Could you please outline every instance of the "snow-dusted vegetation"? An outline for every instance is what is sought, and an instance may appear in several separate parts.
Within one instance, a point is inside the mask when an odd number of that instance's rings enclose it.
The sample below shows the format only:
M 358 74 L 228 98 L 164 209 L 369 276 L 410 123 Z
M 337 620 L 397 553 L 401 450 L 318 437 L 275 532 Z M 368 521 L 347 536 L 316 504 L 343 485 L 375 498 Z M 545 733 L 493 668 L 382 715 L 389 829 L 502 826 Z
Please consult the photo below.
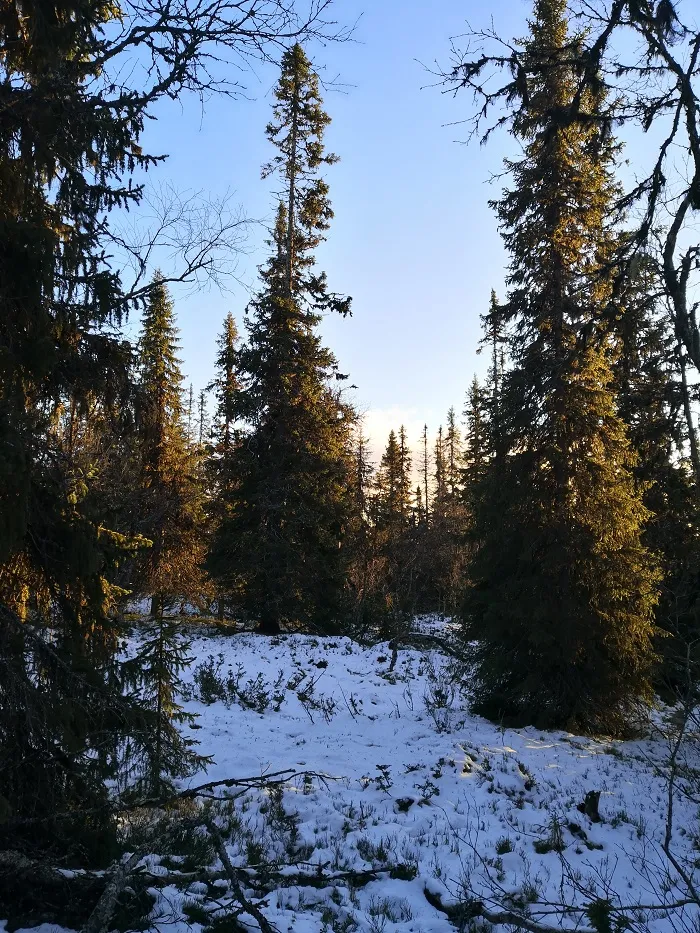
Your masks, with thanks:
M 697 907 L 662 910 L 687 896 L 663 850 L 668 814 L 669 715 L 658 715 L 656 729 L 639 740 L 614 742 L 557 732 L 500 728 L 466 712 L 467 679 L 457 679 L 453 661 L 438 651 L 399 650 L 396 658 L 386 643 L 365 647 L 346 638 L 283 635 L 273 638 L 194 626 L 190 631 L 192 661 L 184 676 L 185 707 L 197 717 L 191 734 L 211 763 L 180 788 L 212 782 L 176 819 L 184 826 L 158 851 L 143 853 L 135 874 L 151 896 L 144 926 L 160 933 L 201 929 L 255 930 L 266 922 L 281 933 L 440 931 L 470 928 L 470 914 L 514 912 L 542 926 L 613 930 L 624 920 L 638 929 L 669 931 L 697 928 Z M 691 868 L 697 856 L 697 806 L 681 793 L 675 801 L 672 852 Z M 221 841 L 236 877 L 233 886 L 216 842 Z M 126 817 L 136 840 L 144 828 L 132 814 Z M 250 779 L 250 786 L 224 786 L 230 780 Z

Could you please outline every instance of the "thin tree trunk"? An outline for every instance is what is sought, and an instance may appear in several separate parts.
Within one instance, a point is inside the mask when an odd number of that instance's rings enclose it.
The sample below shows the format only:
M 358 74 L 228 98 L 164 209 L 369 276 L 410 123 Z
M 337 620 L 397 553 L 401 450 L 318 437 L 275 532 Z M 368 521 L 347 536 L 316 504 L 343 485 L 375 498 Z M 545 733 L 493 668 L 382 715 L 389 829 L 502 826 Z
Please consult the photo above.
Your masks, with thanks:
M 161 610 L 158 621 L 159 627 L 158 662 L 157 703 L 157 713 L 155 755 L 151 777 L 152 793 L 159 794 L 161 790 L 160 783 L 162 768 L 162 728 L 163 706 L 163 676 L 164 654 L 163 619 Z
M 695 477 L 696 483 L 700 484 L 700 452 L 698 448 L 698 442 L 697 433 L 694 425 L 687 379 L 685 359 L 683 347 L 679 345 L 678 350 L 680 364 L 683 405 L 688 433 L 691 461 Z

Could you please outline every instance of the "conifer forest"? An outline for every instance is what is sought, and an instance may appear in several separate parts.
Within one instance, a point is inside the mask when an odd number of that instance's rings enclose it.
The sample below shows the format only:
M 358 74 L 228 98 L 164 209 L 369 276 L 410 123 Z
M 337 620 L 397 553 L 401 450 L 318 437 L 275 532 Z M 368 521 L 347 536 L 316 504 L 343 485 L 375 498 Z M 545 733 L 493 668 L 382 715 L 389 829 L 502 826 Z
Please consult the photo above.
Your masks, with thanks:
M 671 933 L 700 931 L 700 5 L 697 0 L 509 0 L 495 3 L 368 0 L 367 19 L 352 0 L 0 0 L 0 933 L 398 933 Z M 432 307 L 399 309 L 411 357 L 400 364 L 427 397 L 447 375 L 428 338 L 438 319 L 467 321 L 475 337 L 451 379 L 462 387 L 437 422 L 419 426 L 392 375 L 372 363 L 374 383 L 393 391 L 395 422 L 378 437 L 360 376 L 345 363 L 343 341 L 366 310 L 369 275 L 344 247 L 330 253 L 339 224 L 361 243 L 400 200 L 404 209 L 374 268 L 436 289 Z M 443 169 L 420 160 L 408 145 L 419 100 L 436 106 L 433 144 L 452 153 L 451 191 L 469 187 L 491 218 L 494 241 L 463 216 L 455 227 L 465 307 L 441 306 L 443 269 L 399 258 L 406 237 L 428 246 L 440 231 L 426 229 L 417 206 Z M 396 48 L 415 59 L 406 24 L 425 16 L 426 54 L 399 103 L 383 97 L 368 60 L 391 72 Z M 334 217 L 334 180 L 363 144 L 365 181 L 387 190 L 368 213 L 359 187 Z M 237 151 L 263 152 L 256 183 L 235 191 L 238 207 L 205 191 L 218 165 L 236 189 Z M 196 163 L 203 194 L 182 191 L 158 128 L 170 120 Z M 371 308 L 381 360 L 399 352 L 381 329 L 388 294 L 403 302 L 403 283 L 384 281 Z M 186 130 L 215 107 L 232 152 L 217 153 L 220 135 Z M 504 258 L 484 298 L 476 284 L 495 241 Z M 386 171 L 393 105 L 406 126 Z M 390 56 L 372 23 L 396 30 Z M 435 30 L 443 38 L 436 61 L 426 43 Z M 194 294 L 201 328 L 188 324 Z

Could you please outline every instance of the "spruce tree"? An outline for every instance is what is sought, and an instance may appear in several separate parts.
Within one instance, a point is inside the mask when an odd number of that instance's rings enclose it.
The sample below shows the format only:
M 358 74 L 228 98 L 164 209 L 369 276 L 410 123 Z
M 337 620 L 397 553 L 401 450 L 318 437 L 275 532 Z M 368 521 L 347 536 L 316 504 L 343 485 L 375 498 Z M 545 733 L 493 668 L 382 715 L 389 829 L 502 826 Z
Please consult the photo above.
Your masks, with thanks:
M 412 518 L 411 495 L 411 458 L 403 425 L 397 438 L 396 431 L 391 431 L 376 475 L 373 508 L 375 535 L 375 545 L 380 567 L 379 571 L 381 595 L 377 603 L 377 619 L 383 636 L 394 638 L 406 631 L 418 607 L 418 595 L 421 587 L 417 572 L 418 540 Z
M 661 294 L 658 273 L 650 256 L 641 254 L 632 265 L 617 298 L 614 330 L 618 343 L 614 371 L 618 410 L 627 427 L 637 458 L 633 471 L 645 504 L 652 514 L 644 530 L 644 543 L 659 556 L 664 576 L 655 618 L 662 634 L 657 644 L 664 661 L 658 673 L 658 683 L 666 689 L 687 677 L 687 659 L 697 662 L 695 647 L 700 629 L 700 605 L 698 601 L 700 506 L 692 461 L 692 445 L 688 443 L 688 423 L 692 424 L 679 349 Z
M 468 391 L 463 413 L 465 425 L 465 440 L 462 475 L 464 501 L 469 514 L 473 516 L 476 506 L 476 498 L 492 451 L 491 430 L 487 402 L 484 396 L 484 391 L 479 383 L 478 379 L 475 375 Z
M 128 664 L 127 673 L 133 686 L 139 689 L 142 705 L 153 714 L 152 727 L 147 733 L 129 741 L 125 756 L 125 776 L 129 781 L 131 790 L 157 798 L 174 791 L 173 780 L 193 775 L 207 760 L 197 754 L 193 747 L 196 743 L 191 739 L 183 737 L 178 727 L 193 724 L 196 717 L 185 711 L 178 699 L 178 694 L 182 686 L 181 672 L 192 663 L 191 644 L 183 635 L 178 624 L 161 614 L 141 630 L 142 641 L 135 656 Z
M 236 478 L 236 469 L 234 453 L 237 440 L 235 421 L 236 396 L 240 388 L 237 365 L 237 351 L 238 331 L 233 315 L 229 312 L 225 318 L 223 330 L 217 341 L 216 374 L 208 389 L 214 393 L 215 407 L 212 425 L 212 444 L 206 472 L 209 483 L 210 495 L 208 510 L 212 526 L 212 531 L 207 559 L 207 566 L 214 580 L 220 581 L 227 575 L 228 565 L 225 546 L 221 551 L 223 541 L 218 531 L 231 506 Z M 235 599 L 235 594 L 217 586 L 217 594 L 219 618 L 224 619 L 226 604 Z
M 425 522 L 429 522 L 430 504 L 429 477 L 430 469 L 430 459 L 428 449 L 428 427 L 425 423 L 421 436 L 421 459 L 419 468 L 419 472 L 422 482 L 422 496 Z
M 444 448 L 443 427 L 439 425 L 434 447 L 433 462 L 433 485 L 432 508 L 433 521 L 442 520 L 447 512 L 448 489 Z
M 5 6 L 0 35 L 4 119 L 0 131 L 0 417 L 0 758 L 6 766 L 0 768 L 0 811 L 20 821 L 26 816 L 40 821 L 13 835 L 7 823 L 0 831 L 1 848 L 49 848 L 68 853 L 109 855 L 108 816 L 85 819 L 82 811 L 105 803 L 105 778 L 113 776 L 119 737 L 140 722 L 140 712 L 121 695 L 120 669 L 116 658 L 119 630 L 109 611 L 119 593 L 110 580 L 129 543 L 109 526 L 91 489 L 93 475 L 60 422 L 67 409 L 77 425 L 91 408 L 106 413 L 119 407 L 129 393 L 129 346 L 117 335 L 123 304 L 119 276 L 104 254 L 105 216 L 113 206 L 138 202 L 140 191 L 123 180 L 130 171 L 150 163 L 138 147 L 144 112 L 138 101 L 106 107 L 100 57 L 107 34 L 119 12 L 100 0 L 70 0 L 58 7 L 30 2 Z M 52 824 L 52 814 L 77 814 Z
M 159 620 L 170 602 L 178 598 L 197 601 L 206 590 L 202 569 L 204 557 L 203 525 L 204 521 L 203 498 L 198 475 L 196 453 L 189 445 L 184 424 L 182 390 L 183 377 L 177 355 L 178 340 L 173 305 L 160 275 L 156 273 L 143 317 L 139 346 L 138 444 L 139 483 L 135 530 L 153 542 L 139 561 L 136 584 L 139 590 L 151 597 L 151 615 Z
M 233 315 L 229 312 L 226 317 L 223 330 L 217 341 L 218 351 L 216 359 L 216 374 L 214 380 L 208 387 L 209 391 L 213 391 L 216 404 L 213 425 L 213 443 L 214 455 L 219 461 L 221 468 L 224 473 L 230 468 L 229 460 L 235 441 L 236 396 L 240 388 L 240 383 L 237 370 L 237 353 L 238 331 Z
M 205 389 L 201 389 L 198 397 L 197 444 L 201 456 L 209 439 L 210 427 L 207 406 L 207 397 Z
M 323 312 L 349 313 L 350 301 L 330 292 L 324 274 L 315 271 L 315 252 L 333 218 L 327 186 L 318 173 L 337 159 L 324 151 L 323 136 L 330 119 L 322 108 L 318 78 L 300 44 L 285 51 L 267 136 L 278 151 L 262 173 L 279 177 L 283 187 L 271 240 L 272 255 L 261 272 L 262 289 L 249 307 L 248 340 L 237 355 L 242 389 L 236 395 L 235 415 L 246 427 L 233 455 L 236 478 L 225 517 L 216 535 L 215 548 L 221 557 L 213 571 L 219 586 L 230 590 L 240 586 L 244 607 L 265 632 L 276 632 L 282 623 L 339 630 L 346 609 L 345 578 L 347 554 L 344 544 L 351 508 L 351 441 L 354 415 L 335 385 L 341 377 L 333 354 L 323 346 L 315 330 Z
M 515 133 L 525 146 L 522 159 L 506 163 L 515 182 L 496 205 L 504 240 L 511 255 L 508 299 L 502 316 L 509 327 L 512 368 L 501 381 L 497 443 L 504 449 L 491 459 L 477 495 L 476 525 L 482 542 L 472 565 L 473 583 L 465 606 L 468 637 L 476 640 L 474 692 L 476 709 L 502 721 L 621 733 L 636 702 L 650 700 L 652 617 L 658 578 L 653 559 L 641 543 L 641 530 L 648 515 L 633 480 L 634 456 L 613 398 L 608 315 L 614 235 L 609 214 L 614 192 L 612 173 L 617 146 L 595 118 L 570 124 L 558 118 L 572 101 L 575 80 L 569 62 L 576 37 L 569 34 L 565 0 L 537 0 L 524 55 L 529 103 L 515 119 Z M 581 105 L 593 117 L 601 103 L 590 94 Z
M 192 443 L 194 439 L 193 428 L 194 404 L 194 388 L 192 383 L 190 383 L 188 392 L 187 413 L 187 437 L 190 443 Z
M 424 608 L 452 616 L 456 614 L 463 600 L 466 572 L 468 513 L 464 503 L 461 482 L 462 469 L 459 431 L 457 427 L 454 410 L 448 411 L 447 432 L 440 426 L 435 444 L 434 460 L 432 512 L 430 525 L 422 545 L 428 601 Z
M 460 494 L 462 472 L 461 467 L 462 456 L 461 443 L 461 436 L 454 407 L 450 407 L 447 414 L 447 428 L 445 438 L 445 475 L 448 496 L 453 500 L 458 498 Z
M 508 308 L 501 305 L 494 290 L 492 289 L 488 312 L 481 315 L 481 319 L 483 335 L 477 350 L 478 355 L 484 350 L 488 353 L 490 361 L 484 387 L 484 410 L 488 418 L 492 443 L 496 445 L 493 450 L 500 450 L 496 442 L 500 434 L 499 427 L 499 403 L 506 364 L 507 342 L 506 326 L 509 314 Z
M 405 430 L 402 425 L 398 439 L 395 430 L 390 431 L 386 448 L 382 456 L 376 479 L 376 495 L 375 522 L 382 528 L 391 529 L 400 532 L 407 526 L 410 513 L 410 454 L 407 444 Z
M 347 546 L 349 554 L 347 576 L 351 605 L 351 621 L 355 634 L 366 635 L 376 621 L 381 600 L 378 569 L 379 562 L 373 498 L 374 470 L 368 458 L 367 440 L 360 421 L 355 431 L 352 470 L 352 501 Z

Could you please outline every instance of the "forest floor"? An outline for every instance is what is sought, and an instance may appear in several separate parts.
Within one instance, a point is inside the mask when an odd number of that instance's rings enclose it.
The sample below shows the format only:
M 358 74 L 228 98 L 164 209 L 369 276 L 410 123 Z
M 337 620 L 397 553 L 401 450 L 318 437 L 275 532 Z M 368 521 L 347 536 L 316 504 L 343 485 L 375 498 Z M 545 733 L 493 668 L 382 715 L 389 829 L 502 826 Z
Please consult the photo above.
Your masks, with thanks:
M 263 899 L 253 885 L 247 893 L 278 933 L 395 933 L 448 933 L 460 925 L 460 915 L 449 907 L 477 897 L 491 910 L 525 909 L 542 924 L 557 925 L 548 904 L 661 905 L 680 897 L 661 847 L 666 827 L 667 792 L 665 770 L 670 740 L 663 725 L 670 715 L 659 710 L 653 731 L 636 741 L 597 740 L 560 732 L 502 729 L 467 713 L 467 698 L 452 679 L 450 660 L 437 651 L 399 650 L 394 670 L 386 643 L 366 648 L 346 638 L 285 635 L 270 638 L 247 633 L 227 634 L 205 626 L 191 629 L 193 663 L 186 672 L 185 709 L 198 716 L 191 734 L 211 763 L 182 786 L 291 770 L 297 775 L 270 789 L 233 790 L 236 800 L 210 803 L 233 866 L 248 866 L 250 877 L 274 879 Z M 155 886 L 151 928 L 162 933 L 201 932 L 229 902 L 225 880 L 217 900 L 210 885 L 195 882 Z M 697 805 L 682 796 L 676 802 L 673 850 L 689 865 L 695 865 L 700 844 Z M 670 915 L 644 908 L 634 917 L 641 926 L 660 931 L 692 929 L 697 917 L 693 906 Z M 186 859 L 151 855 L 144 862 L 154 876 L 176 872 Z M 600 823 L 578 809 L 589 791 L 600 791 Z M 566 928 L 595 928 L 596 918 L 579 912 L 566 919 Z M 259 929 L 250 913 L 240 914 L 245 929 Z M 223 867 L 215 855 L 211 871 Z

